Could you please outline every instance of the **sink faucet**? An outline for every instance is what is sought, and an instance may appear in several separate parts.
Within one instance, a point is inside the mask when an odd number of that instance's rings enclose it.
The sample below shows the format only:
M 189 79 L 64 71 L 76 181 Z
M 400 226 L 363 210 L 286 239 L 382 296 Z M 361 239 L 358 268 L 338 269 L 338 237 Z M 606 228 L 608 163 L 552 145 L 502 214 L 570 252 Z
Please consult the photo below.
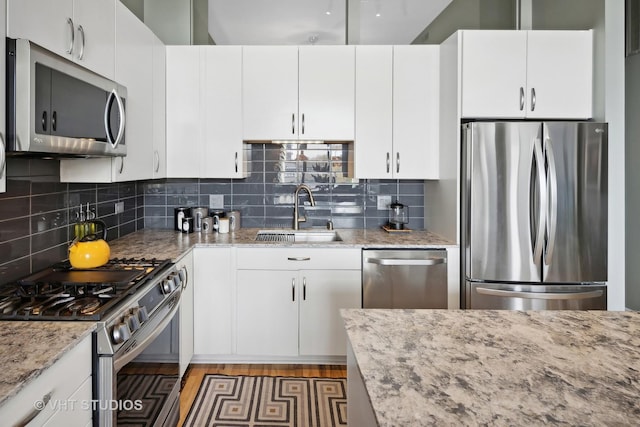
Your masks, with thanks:
M 315 201 L 310 188 L 306 184 L 301 184 L 296 188 L 294 196 L 294 206 L 293 229 L 298 231 L 300 222 L 306 222 L 306 216 L 300 217 L 299 214 L 299 194 L 301 190 L 305 190 L 309 195 L 311 206 L 315 206 Z

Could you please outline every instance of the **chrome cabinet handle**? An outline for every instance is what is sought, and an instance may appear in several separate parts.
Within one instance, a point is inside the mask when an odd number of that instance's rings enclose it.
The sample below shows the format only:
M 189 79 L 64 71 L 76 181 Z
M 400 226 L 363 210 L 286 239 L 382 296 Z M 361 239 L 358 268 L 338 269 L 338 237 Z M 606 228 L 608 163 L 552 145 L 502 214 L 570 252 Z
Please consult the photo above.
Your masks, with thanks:
M 305 115 L 303 112 L 302 116 L 302 120 L 301 129 L 303 136 L 305 132 Z
M 70 17 L 68 18 L 67 19 L 67 23 L 69 27 L 70 31 L 70 43 L 69 47 L 66 52 L 71 55 L 73 52 L 75 41 L 75 27 L 72 19 Z
M 6 146 L 4 136 L 1 132 L 0 135 L 0 146 L 1 144 L 0 151 L 0 178 L 1 178 L 5 171 L 6 165 L 6 153 L 5 155 Z
M 156 174 L 159 170 L 160 162 L 159 154 L 157 150 L 154 150 L 154 157 L 156 166 L 155 167 L 154 172 L 156 172 Z
M 388 151 L 386 154 L 386 172 L 389 173 L 390 173 L 390 154 Z
M 121 162 L 121 163 L 118 174 L 122 174 L 124 169 L 124 157 L 119 157 L 119 158 Z
M 306 301 L 306 277 L 303 277 L 303 300 Z
M 235 173 L 238 173 L 238 152 L 235 152 Z
M 522 111 L 524 110 L 525 100 L 524 96 L 525 96 L 524 88 L 522 87 L 520 87 L 520 111 Z
M 184 291 L 187 287 L 189 282 L 189 277 L 188 270 L 185 264 L 181 267 L 181 269 L 184 273 L 185 278 L 182 284 L 182 288 Z
M 479 287 L 475 290 L 480 294 L 492 296 L 511 297 L 530 299 L 559 300 L 576 300 L 593 298 L 597 298 L 603 296 L 603 291 L 600 290 L 572 293 L 553 293 L 531 292 L 514 291 L 495 289 L 483 288 Z
M 78 31 L 80 35 L 81 43 L 80 52 L 78 56 L 78 60 L 83 60 L 84 53 L 85 49 L 85 34 L 82 25 L 78 25 Z
M 41 411 L 45 409 L 47 405 L 50 401 L 53 393 L 53 390 L 41 397 L 40 401 L 36 401 L 34 404 L 34 409 L 25 417 L 16 424 L 15 423 L 15 427 L 24 427 L 28 425 L 32 421 L 41 413 Z
M 396 154 L 396 173 L 399 173 L 400 171 L 400 156 L 399 152 L 397 153 Z
M 535 88 L 531 88 L 531 110 L 532 112 L 535 110 L 536 104 L 536 95 Z
M 290 261 L 308 261 L 312 258 L 308 257 L 288 257 L 287 259 Z
M 293 278 L 292 281 L 292 301 L 295 302 L 295 278 Z
M 291 120 L 292 126 L 292 134 L 295 134 L 295 113 L 292 113 L 292 122 Z
M 56 131 L 57 129 L 57 112 L 55 111 L 53 111 L 51 121 L 51 125 L 52 131 Z
M 446 258 L 440 257 L 429 257 L 431 258 L 417 259 L 387 258 L 367 258 L 365 262 L 378 265 L 389 266 L 431 266 L 446 263 Z

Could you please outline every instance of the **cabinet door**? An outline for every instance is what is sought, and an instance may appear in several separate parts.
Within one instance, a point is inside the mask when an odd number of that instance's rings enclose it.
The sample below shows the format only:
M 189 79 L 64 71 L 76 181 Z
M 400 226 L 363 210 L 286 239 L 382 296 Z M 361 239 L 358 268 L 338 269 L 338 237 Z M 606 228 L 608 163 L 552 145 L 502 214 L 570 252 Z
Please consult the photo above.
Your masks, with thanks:
M 304 140 L 349 141 L 354 140 L 355 124 L 355 46 L 300 46 L 299 51 L 299 127 L 298 138 Z
M 75 25 L 73 18 L 73 0 L 46 1 L 40 0 L 7 0 L 7 35 L 12 38 L 21 38 L 28 39 L 45 48 L 58 54 L 69 58 L 74 49 Z
M 127 149 L 127 155 L 114 160 L 114 177 L 116 181 L 127 181 L 153 178 L 153 144 L 152 140 L 153 122 L 153 82 L 151 77 L 153 70 L 153 52 L 154 34 L 125 6 L 118 1 L 116 11 L 116 80 L 127 87 L 126 112 L 127 120 L 125 138 Z
M 439 179 L 439 47 L 428 45 L 409 45 L 407 46 L 394 46 L 393 73 L 393 151 L 391 166 L 395 179 Z
M 298 356 L 298 294 L 297 271 L 290 271 L 237 270 L 237 353 L 241 355 L 284 356 Z
M 196 355 L 233 354 L 232 339 L 234 297 L 233 292 L 234 286 L 232 270 L 232 248 L 194 248 L 194 255 L 194 351 Z
M 201 137 L 200 92 L 200 46 L 167 46 L 166 56 L 166 111 L 167 177 L 186 178 L 200 178 L 200 145 Z
M 202 152 L 199 157 L 203 163 L 201 167 L 203 178 L 239 178 L 246 177 L 246 166 L 244 160 L 242 122 L 242 46 L 207 46 L 201 48 L 201 81 L 202 113 L 201 122 L 203 127 L 202 138 Z
M 393 137 L 392 133 L 393 125 L 392 117 L 393 83 L 393 46 L 368 46 L 360 45 L 356 49 L 355 115 L 355 177 L 361 179 L 383 179 L 392 177 L 391 161 Z
M 178 261 L 177 266 L 181 274 L 184 274 L 183 288 L 181 294 L 179 318 L 179 347 L 180 351 L 179 358 L 179 362 L 180 376 L 183 376 L 190 363 L 194 353 L 194 259 L 193 252 L 190 251 Z
M 298 48 L 294 46 L 244 46 L 243 51 L 242 80 L 243 122 L 243 140 L 286 140 L 297 139 L 298 135 Z
M 153 138 L 153 179 L 166 177 L 166 165 L 167 161 L 166 156 L 166 48 L 163 42 L 155 37 L 153 48 L 153 100 L 153 128 L 152 132 Z
M 73 0 L 73 10 L 75 29 L 75 38 L 74 51 L 72 57 L 74 61 L 108 78 L 114 78 L 115 38 L 115 0 Z
M 361 308 L 361 270 L 300 270 L 301 291 L 299 330 L 300 355 L 329 356 L 337 355 L 342 356 L 346 355 L 346 348 L 347 336 L 339 310 L 343 308 Z
M 593 35 L 591 30 L 587 31 L 528 31 L 527 84 L 527 118 L 559 118 L 586 119 L 592 117 L 593 56 Z
M 470 30 L 461 32 L 462 53 L 461 58 L 462 73 L 461 77 L 462 97 L 462 117 L 475 118 L 524 118 L 526 101 L 526 82 L 527 62 L 526 58 L 527 38 L 526 31 L 516 31 Z

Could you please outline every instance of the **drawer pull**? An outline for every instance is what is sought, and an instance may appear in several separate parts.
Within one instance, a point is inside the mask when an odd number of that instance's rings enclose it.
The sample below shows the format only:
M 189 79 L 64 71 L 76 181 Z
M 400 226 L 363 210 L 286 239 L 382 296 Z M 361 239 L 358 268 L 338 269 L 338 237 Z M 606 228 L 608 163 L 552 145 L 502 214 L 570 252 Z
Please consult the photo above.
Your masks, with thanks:
M 295 302 L 295 278 L 293 278 L 292 281 L 292 301 Z
M 15 425 L 15 427 L 22 427 L 26 426 L 33 420 L 45 409 L 47 405 L 50 401 L 53 393 L 53 390 L 43 396 L 41 400 L 35 401 L 33 405 L 34 409 L 24 418 Z
M 288 257 L 287 259 L 290 261 L 308 261 L 312 258 L 308 257 Z

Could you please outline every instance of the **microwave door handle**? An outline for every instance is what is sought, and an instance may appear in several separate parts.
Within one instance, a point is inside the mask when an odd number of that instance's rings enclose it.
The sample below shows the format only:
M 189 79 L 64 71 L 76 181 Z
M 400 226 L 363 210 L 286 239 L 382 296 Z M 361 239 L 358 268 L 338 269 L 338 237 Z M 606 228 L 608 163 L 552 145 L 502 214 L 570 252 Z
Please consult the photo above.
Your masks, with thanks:
M 123 102 L 121 98 L 114 88 L 109 95 L 106 103 L 104 121 L 105 119 L 105 128 L 108 142 L 115 148 L 118 146 L 124 136 L 126 119 L 125 115 L 125 111 Z M 120 115 L 120 121 L 117 136 L 113 139 L 110 124 L 110 114 L 114 99 L 116 102 Z

